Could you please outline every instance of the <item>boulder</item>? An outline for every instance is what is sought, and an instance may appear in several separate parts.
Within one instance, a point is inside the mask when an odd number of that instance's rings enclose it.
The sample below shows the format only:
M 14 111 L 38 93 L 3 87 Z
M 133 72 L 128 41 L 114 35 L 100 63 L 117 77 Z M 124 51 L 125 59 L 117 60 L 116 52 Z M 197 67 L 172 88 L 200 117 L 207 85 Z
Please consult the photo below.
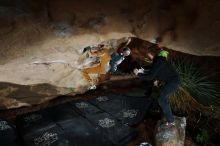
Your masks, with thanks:
M 185 137 L 186 119 L 185 117 L 175 117 L 175 126 L 163 128 L 160 127 L 161 123 L 161 121 L 158 121 L 156 128 L 156 134 L 155 136 L 156 146 L 184 146 Z

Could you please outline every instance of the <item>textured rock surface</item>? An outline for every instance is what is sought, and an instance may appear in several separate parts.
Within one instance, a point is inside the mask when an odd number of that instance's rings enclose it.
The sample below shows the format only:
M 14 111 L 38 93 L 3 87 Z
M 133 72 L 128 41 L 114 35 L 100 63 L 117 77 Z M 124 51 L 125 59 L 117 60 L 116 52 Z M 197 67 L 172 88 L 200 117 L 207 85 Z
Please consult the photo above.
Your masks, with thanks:
M 28 106 L 41 103 L 54 98 L 60 95 L 72 95 L 84 93 L 88 90 L 89 84 L 82 76 L 81 69 L 90 66 L 92 59 L 81 56 L 81 50 L 77 51 L 76 50 L 63 52 L 56 52 L 56 50 L 52 50 L 50 53 L 45 50 L 38 54 L 37 57 L 32 58 L 31 56 L 25 57 L 20 57 L 10 61 L 10 62 L 2 64 L 0 70 L 0 109 L 6 109 L 15 108 L 23 106 Z M 97 74 L 92 77 L 96 78 Z M 123 39 L 118 41 L 122 41 L 123 43 Z
M 175 127 L 166 128 L 162 128 L 159 126 L 161 122 L 160 120 L 158 123 L 156 129 L 156 137 L 155 135 L 156 142 L 156 146 L 184 146 L 185 137 L 186 119 L 185 117 L 175 117 Z
M 200 55 L 220 55 L 219 42 L 219 32 L 220 34 L 219 21 L 220 15 L 219 11 L 220 1 L 214 0 L 208 2 L 204 0 L 195 0 L 197 1 L 185 0 L 178 1 L 170 0 L 142 0 L 138 1 L 134 0 L 102 1 L 93 1 L 83 0 L 79 1 L 63 0 L 13 0 L 0 1 L 0 100 L 0 108 L 11 108 L 40 103 L 53 98 L 58 95 L 82 93 L 86 91 L 87 84 L 82 78 L 79 70 L 82 66 L 83 62 L 78 62 L 80 55 L 80 49 L 89 45 L 93 45 L 105 41 L 112 40 L 111 45 L 115 47 L 119 44 L 115 39 L 131 36 L 135 36 L 152 42 L 157 37 L 162 37 L 162 45 L 172 49 L 188 53 Z

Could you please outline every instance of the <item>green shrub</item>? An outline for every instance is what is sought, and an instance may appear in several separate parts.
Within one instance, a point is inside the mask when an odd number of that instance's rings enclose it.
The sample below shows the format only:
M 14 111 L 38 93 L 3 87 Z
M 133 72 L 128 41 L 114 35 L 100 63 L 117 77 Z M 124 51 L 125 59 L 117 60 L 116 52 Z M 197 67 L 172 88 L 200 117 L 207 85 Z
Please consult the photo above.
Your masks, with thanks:
M 202 112 L 201 111 L 209 115 L 216 116 L 215 112 L 217 112 L 220 105 L 219 83 L 214 82 L 209 80 L 207 75 L 200 70 L 193 62 L 188 60 L 185 58 L 177 58 L 173 59 L 170 59 L 171 64 L 175 67 L 177 71 L 180 75 L 181 80 L 181 84 L 179 88 L 176 91 L 170 98 L 171 105 L 174 110 L 179 112 L 180 111 L 189 113 L 190 111 L 195 110 Z
M 199 130 L 195 138 L 196 142 L 200 144 L 206 144 L 208 142 L 209 138 L 209 136 L 207 130 L 203 129 L 199 129 Z

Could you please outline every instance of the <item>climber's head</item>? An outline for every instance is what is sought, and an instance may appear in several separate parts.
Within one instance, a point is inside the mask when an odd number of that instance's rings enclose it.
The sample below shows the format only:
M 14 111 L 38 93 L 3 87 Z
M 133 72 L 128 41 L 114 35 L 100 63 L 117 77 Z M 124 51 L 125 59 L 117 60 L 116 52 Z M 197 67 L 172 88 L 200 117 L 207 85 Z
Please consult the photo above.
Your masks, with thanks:
M 125 56 L 129 56 L 131 52 L 130 48 L 126 47 L 125 49 L 124 47 L 122 54 Z

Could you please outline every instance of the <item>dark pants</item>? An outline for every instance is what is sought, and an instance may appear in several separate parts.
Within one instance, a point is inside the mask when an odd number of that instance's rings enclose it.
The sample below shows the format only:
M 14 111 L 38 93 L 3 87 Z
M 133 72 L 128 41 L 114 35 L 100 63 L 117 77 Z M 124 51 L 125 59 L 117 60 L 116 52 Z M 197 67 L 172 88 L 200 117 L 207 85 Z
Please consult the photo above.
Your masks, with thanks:
M 175 92 L 175 91 L 177 88 L 180 82 L 179 79 L 175 79 L 177 80 L 173 80 L 165 84 L 165 85 L 161 90 L 158 98 L 158 102 L 161 108 L 164 115 L 168 122 L 174 122 L 174 118 L 172 114 L 171 108 L 168 101 L 168 96 Z

